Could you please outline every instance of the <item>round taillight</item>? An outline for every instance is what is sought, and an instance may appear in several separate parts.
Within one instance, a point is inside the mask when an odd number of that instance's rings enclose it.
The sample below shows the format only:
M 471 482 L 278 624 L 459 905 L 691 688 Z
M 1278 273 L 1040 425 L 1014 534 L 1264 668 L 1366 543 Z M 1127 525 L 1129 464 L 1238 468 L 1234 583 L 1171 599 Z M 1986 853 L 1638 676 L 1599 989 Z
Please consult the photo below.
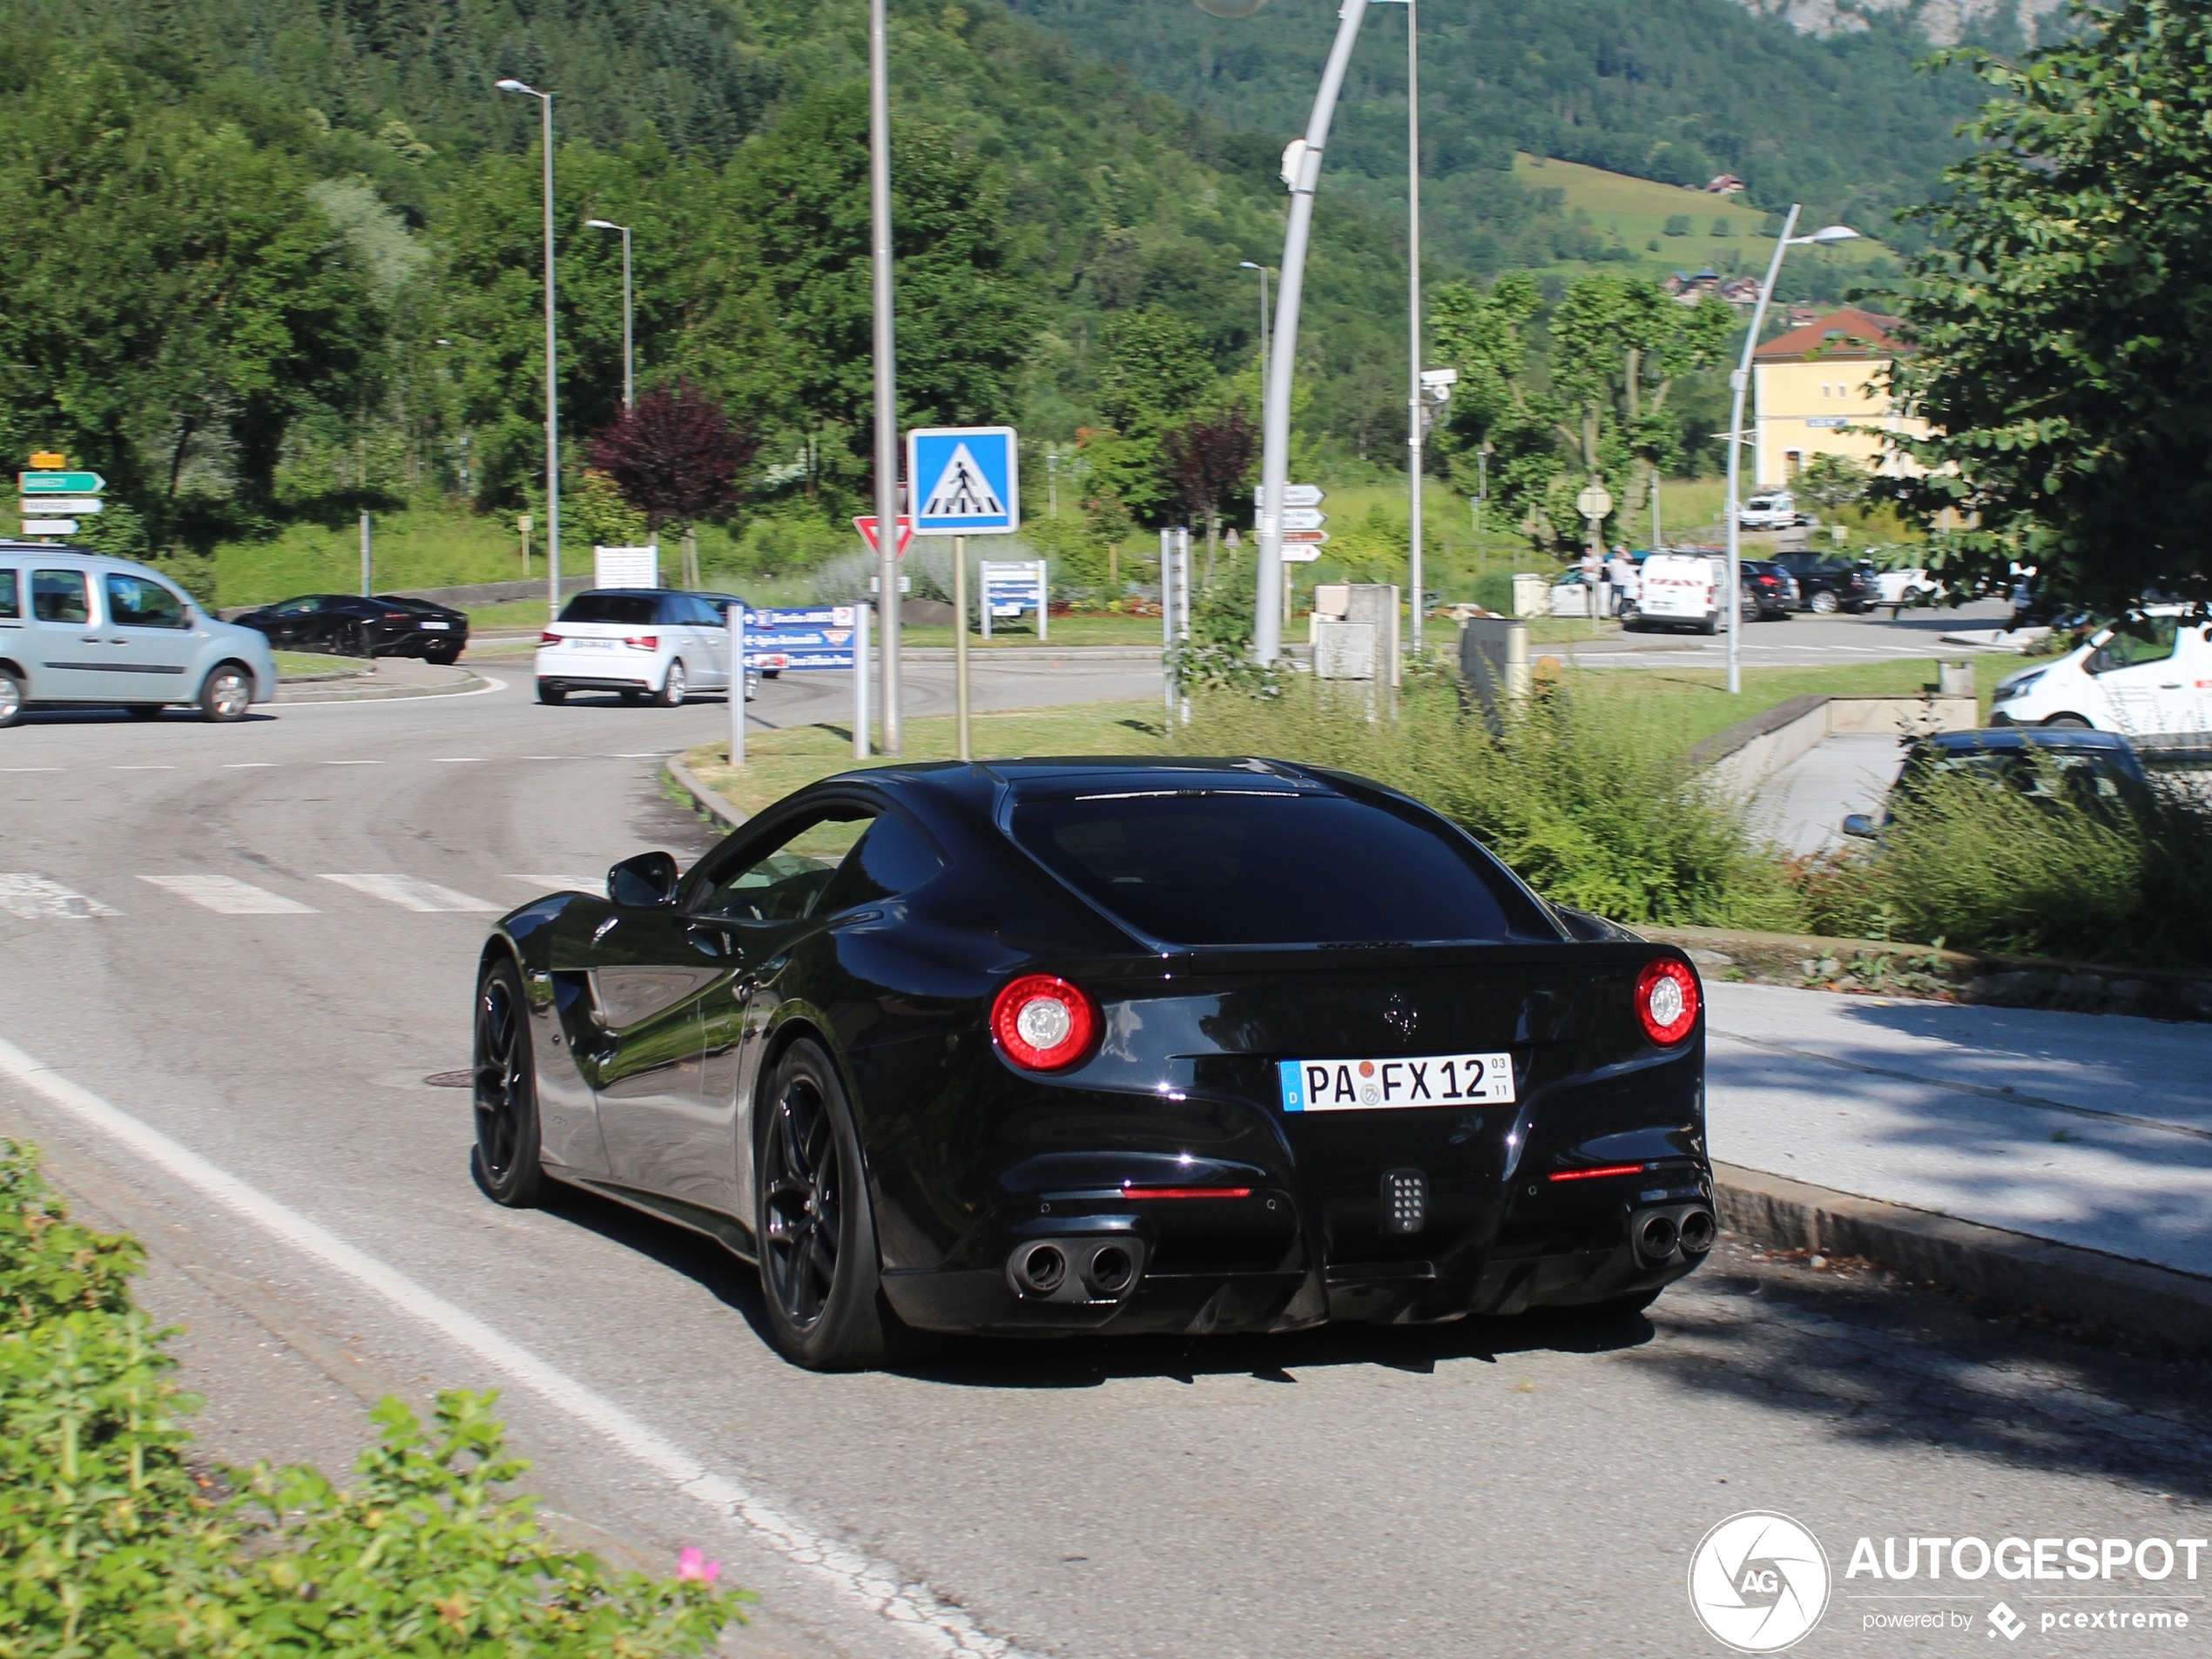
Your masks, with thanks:
M 1635 992 L 1635 1008 L 1643 1029 L 1653 1042 L 1664 1046 L 1675 1044 L 1687 1036 L 1695 1024 L 1699 1008 L 1699 991 L 1696 975 L 1685 962 L 1671 958 L 1660 958 L 1649 962 L 1640 974 Z
M 1046 1070 L 1063 1069 L 1086 1056 L 1100 1023 L 1089 995 L 1069 982 L 1053 975 L 1032 974 L 1013 980 L 998 993 L 992 1004 L 990 1025 L 993 1036 L 1008 1058 L 1026 1069 Z

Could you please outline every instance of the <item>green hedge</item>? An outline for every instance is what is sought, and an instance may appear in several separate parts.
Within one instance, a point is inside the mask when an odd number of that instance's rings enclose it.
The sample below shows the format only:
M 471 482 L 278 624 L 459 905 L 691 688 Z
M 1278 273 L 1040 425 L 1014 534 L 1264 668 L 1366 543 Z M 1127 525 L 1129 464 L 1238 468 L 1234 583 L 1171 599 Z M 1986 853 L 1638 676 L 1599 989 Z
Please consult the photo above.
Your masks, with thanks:
M 750 1596 L 716 1586 L 717 1565 L 687 1549 L 673 1579 L 611 1574 L 589 1554 L 561 1548 L 535 1521 L 532 1501 L 507 1490 L 527 1466 L 506 1453 L 489 1393 L 443 1393 L 427 1427 L 402 1401 L 388 1397 L 373 1413 L 381 1438 L 357 1460 L 353 1484 L 342 1491 L 310 1467 L 218 1470 L 192 1462 L 184 1418 L 197 1403 L 177 1388 L 165 1338 L 132 1303 L 128 1284 L 144 1261 L 134 1240 L 91 1231 L 70 1220 L 28 1148 L 0 1139 L 0 1658 L 137 1659 L 140 1656 L 471 1656 L 473 1659 L 603 1656 L 642 1659 L 703 1652 Z

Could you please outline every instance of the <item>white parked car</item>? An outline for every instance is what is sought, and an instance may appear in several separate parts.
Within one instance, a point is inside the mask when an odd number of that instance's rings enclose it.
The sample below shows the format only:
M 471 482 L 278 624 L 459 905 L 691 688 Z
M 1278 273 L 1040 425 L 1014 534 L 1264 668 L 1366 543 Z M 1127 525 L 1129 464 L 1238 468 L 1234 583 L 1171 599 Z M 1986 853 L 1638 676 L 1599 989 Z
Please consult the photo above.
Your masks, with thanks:
M 2088 727 L 2132 737 L 2212 732 L 2212 625 L 2198 620 L 2184 624 L 2180 606 L 2159 606 L 2149 610 L 2148 637 L 2106 626 L 2062 659 L 2006 674 L 1993 691 L 1992 721 L 1994 725 Z
M 1701 553 L 1654 553 L 1642 565 L 1639 596 L 1635 609 L 1623 618 L 1626 628 L 1688 627 L 1707 635 L 1714 634 L 1725 624 L 1727 606 L 1726 561 L 1719 556 Z
M 1738 523 L 1741 529 L 1750 530 L 1769 530 L 1785 529 L 1812 523 L 1811 516 L 1797 510 L 1792 494 L 1787 491 L 1777 491 L 1752 496 L 1742 502 L 1738 509 Z
M 557 620 L 543 632 L 534 662 L 539 698 L 545 704 L 562 704 L 574 691 L 614 691 L 629 702 L 652 701 L 665 708 L 679 705 L 691 691 L 729 691 L 730 635 L 718 604 L 725 597 L 666 590 L 590 590 L 570 597 Z M 758 677 L 748 675 L 747 700 L 753 696 Z
M 1878 604 L 1910 605 L 1932 603 L 1943 597 L 1946 590 L 1943 583 L 1932 577 L 1924 568 L 1915 567 L 1899 570 L 1876 570 L 1872 577 Z

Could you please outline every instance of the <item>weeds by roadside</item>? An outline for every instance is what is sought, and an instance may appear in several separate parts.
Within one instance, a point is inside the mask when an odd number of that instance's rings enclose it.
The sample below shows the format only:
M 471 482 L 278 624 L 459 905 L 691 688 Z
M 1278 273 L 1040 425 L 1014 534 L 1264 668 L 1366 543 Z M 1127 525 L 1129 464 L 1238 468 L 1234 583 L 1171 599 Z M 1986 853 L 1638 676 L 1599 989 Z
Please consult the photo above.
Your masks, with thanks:
M 0 1139 L 0 1659 L 187 1656 L 363 1659 L 382 1654 L 502 1656 L 502 1659 L 651 1659 L 705 1651 L 749 1596 L 716 1587 L 717 1566 L 686 1550 L 673 1580 L 610 1573 L 589 1554 L 561 1548 L 535 1521 L 531 1500 L 507 1489 L 528 1466 L 507 1453 L 489 1394 L 442 1393 L 432 1426 L 395 1398 L 376 1407 L 379 1442 L 361 1453 L 347 1491 L 307 1467 L 232 1471 L 219 1478 L 190 1465 L 185 1418 L 197 1403 L 177 1388 L 161 1332 L 130 1301 L 129 1282 L 145 1259 L 135 1242 L 72 1223 L 27 1148 Z

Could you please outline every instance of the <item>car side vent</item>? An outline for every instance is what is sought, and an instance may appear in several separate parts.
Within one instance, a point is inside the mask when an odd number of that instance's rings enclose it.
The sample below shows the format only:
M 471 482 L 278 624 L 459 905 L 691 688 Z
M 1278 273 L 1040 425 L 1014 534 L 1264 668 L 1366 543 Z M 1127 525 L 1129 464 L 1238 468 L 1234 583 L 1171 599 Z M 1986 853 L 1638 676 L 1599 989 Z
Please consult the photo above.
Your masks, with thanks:
M 1386 1172 L 1381 1178 L 1382 1231 L 1386 1236 L 1409 1236 L 1420 1233 L 1425 1228 L 1429 1192 L 1425 1175 L 1420 1170 L 1397 1170 Z

